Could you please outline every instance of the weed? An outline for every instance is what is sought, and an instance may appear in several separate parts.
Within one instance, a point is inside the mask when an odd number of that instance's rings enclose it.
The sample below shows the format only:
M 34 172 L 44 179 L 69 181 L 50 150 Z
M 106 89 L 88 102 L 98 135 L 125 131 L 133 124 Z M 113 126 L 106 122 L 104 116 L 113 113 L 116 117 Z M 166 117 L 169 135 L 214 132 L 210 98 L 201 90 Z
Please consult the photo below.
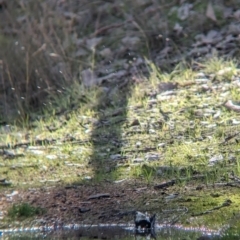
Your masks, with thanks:
M 234 76 L 237 72 L 237 62 L 233 60 L 229 60 L 227 61 L 222 58 L 216 57 L 214 57 L 205 62 L 204 65 L 204 71 L 208 74 L 212 74 L 216 77 L 215 78 L 221 81 L 224 80 L 231 80 L 232 76 Z
M 149 184 L 153 179 L 155 171 L 154 168 L 144 164 L 142 167 L 142 174 L 144 178 L 147 182 Z
M 237 164 L 237 170 L 236 168 L 237 172 L 237 175 L 240 176 L 240 160 L 238 158 L 236 162 Z
M 45 210 L 39 207 L 35 207 L 27 203 L 24 203 L 20 204 L 15 204 L 9 209 L 8 210 L 8 217 L 13 218 L 27 218 L 32 217 L 36 215 L 40 215 L 46 212 L 45 211 Z

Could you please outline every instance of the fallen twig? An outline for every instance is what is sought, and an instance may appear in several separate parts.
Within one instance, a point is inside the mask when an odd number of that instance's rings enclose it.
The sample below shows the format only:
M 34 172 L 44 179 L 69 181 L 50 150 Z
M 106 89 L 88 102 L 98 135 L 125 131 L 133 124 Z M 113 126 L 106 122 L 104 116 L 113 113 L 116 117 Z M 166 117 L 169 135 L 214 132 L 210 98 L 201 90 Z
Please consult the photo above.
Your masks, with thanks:
M 121 27 L 123 25 L 127 23 L 132 22 L 132 19 L 128 20 L 122 23 L 114 24 L 102 27 L 96 30 L 91 36 L 91 37 L 95 37 L 101 33 L 102 33 L 110 29 L 115 28 Z
M 173 186 L 176 182 L 178 180 L 175 179 L 167 182 L 164 182 L 160 184 L 154 186 L 154 189 L 161 189 L 166 187 Z
M 164 182 L 160 184 L 154 186 L 154 189 L 161 189 L 167 187 L 172 186 L 178 181 L 187 181 L 194 180 L 206 177 L 203 175 L 196 175 L 194 176 L 193 176 L 189 178 L 185 178 L 173 179 L 167 182 Z
M 101 194 L 97 194 L 89 196 L 87 200 L 96 199 L 105 198 L 109 198 L 110 196 L 110 194 L 108 193 L 99 193 Z
M 200 216 L 211 213 L 216 210 L 220 209 L 227 206 L 230 206 L 232 202 L 230 199 L 227 199 L 223 204 L 217 207 L 211 208 L 213 209 L 206 210 L 206 211 L 194 214 L 191 215 L 193 216 Z

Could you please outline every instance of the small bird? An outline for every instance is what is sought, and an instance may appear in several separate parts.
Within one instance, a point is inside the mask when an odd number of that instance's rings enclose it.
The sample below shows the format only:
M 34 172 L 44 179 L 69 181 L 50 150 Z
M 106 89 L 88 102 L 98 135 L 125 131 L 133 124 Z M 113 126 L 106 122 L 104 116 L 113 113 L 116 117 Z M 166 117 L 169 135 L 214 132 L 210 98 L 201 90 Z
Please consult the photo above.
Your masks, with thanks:
M 134 219 L 135 223 L 135 226 L 137 230 L 148 231 L 152 229 L 154 229 L 156 214 L 155 214 L 151 217 L 150 217 L 146 214 L 142 213 L 138 211 L 136 211 Z

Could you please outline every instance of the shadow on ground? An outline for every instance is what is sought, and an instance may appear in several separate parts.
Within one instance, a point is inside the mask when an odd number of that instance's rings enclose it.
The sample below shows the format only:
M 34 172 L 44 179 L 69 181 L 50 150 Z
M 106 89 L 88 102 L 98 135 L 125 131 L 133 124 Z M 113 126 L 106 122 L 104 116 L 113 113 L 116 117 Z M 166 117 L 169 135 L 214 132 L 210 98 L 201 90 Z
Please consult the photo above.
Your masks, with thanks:
M 123 144 L 122 137 L 122 128 L 126 121 L 127 117 L 127 113 L 128 99 L 131 95 L 132 83 L 130 77 L 117 83 L 109 88 L 110 90 L 105 95 L 100 97 L 96 106 L 95 105 L 96 117 L 99 121 L 96 123 L 92 133 L 91 138 L 93 152 L 89 163 L 92 167 L 94 171 L 94 180 L 100 180 L 106 177 L 111 179 L 115 179 L 118 175 L 118 171 L 115 165 L 120 161 L 124 159 L 121 153 L 121 148 Z

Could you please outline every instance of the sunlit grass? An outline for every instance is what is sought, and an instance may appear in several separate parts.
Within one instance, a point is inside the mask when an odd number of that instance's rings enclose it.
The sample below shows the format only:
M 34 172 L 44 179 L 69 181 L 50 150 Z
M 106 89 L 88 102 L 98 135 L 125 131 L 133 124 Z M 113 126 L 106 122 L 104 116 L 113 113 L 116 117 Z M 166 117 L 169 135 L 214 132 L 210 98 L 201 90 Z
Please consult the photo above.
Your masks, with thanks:
M 102 93 L 95 89 L 89 90 L 83 89 L 79 92 L 88 100 L 76 107 L 65 115 L 52 114 L 48 113 L 48 117 L 42 117 L 31 123 L 33 126 L 29 134 L 30 121 L 24 122 L 21 126 L 16 126 L 13 132 L 1 136 L 3 142 L 12 146 L 23 141 L 23 136 L 27 136 L 25 141 L 32 145 L 36 144 L 36 140 L 53 139 L 57 147 L 53 147 L 43 141 L 44 154 L 39 156 L 37 165 L 45 165 L 48 173 L 50 160 L 53 169 L 57 169 L 55 177 L 67 181 L 72 178 L 63 173 L 71 163 L 80 163 L 87 166 L 88 161 L 93 157 L 101 159 L 103 165 L 110 156 L 115 154 L 111 143 L 105 145 L 98 148 L 99 153 L 95 152 L 96 145 L 92 143 L 91 136 L 92 132 L 96 132 L 101 136 L 119 132 L 126 143 L 122 145 L 121 150 L 122 155 L 131 166 L 131 159 L 139 158 L 145 160 L 146 152 L 140 150 L 146 147 L 153 147 L 163 160 L 146 164 L 152 167 L 163 166 L 177 166 L 177 167 L 194 165 L 194 168 L 200 171 L 208 166 L 210 158 L 221 153 L 219 146 L 227 136 L 226 132 L 228 127 L 226 123 L 233 118 L 239 119 L 236 113 L 227 111 L 219 105 L 219 98 L 211 97 L 211 92 L 200 92 L 196 94 L 190 90 L 192 85 L 195 90 L 196 84 L 190 85 L 189 90 L 180 84 L 190 81 L 194 82 L 197 72 L 185 64 L 180 64 L 170 73 L 163 72 L 153 64 L 149 62 L 150 75 L 149 79 L 145 78 L 133 87 L 126 108 L 127 114 L 125 123 L 115 126 L 115 121 L 121 120 L 121 115 L 113 118 L 110 115 L 118 109 L 118 105 L 112 105 L 104 110 L 108 125 L 96 128 L 100 115 L 96 108 Z M 155 101 L 154 106 L 150 107 L 151 98 L 149 94 L 152 90 L 156 91 L 158 84 L 170 81 L 180 83 L 171 101 Z M 142 171 L 138 173 L 138 167 L 130 167 L 130 171 L 111 170 L 111 179 L 119 179 L 130 176 L 142 176 L 150 183 L 156 176 L 155 171 L 146 172 Z M 221 59 L 214 59 L 202 65 L 202 72 L 208 74 L 228 66 L 237 67 L 231 62 L 225 62 Z M 59 102 L 57 97 L 52 99 L 52 106 L 59 105 L 59 109 L 70 108 L 69 96 L 64 101 L 64 92 Z M 70 98 L 77 99 L 78 91 L 82 86 L 76 84 L 72 92 L 66 88 L 66 92 L 73 94 Z M 28 152 L 29 162 L 34 163 L 36 158 L 33 153 Z M 55 160 L 46 159 L 45 154 L 57 156 Z M 217 118 L 213 117 L 217 107 L 221 113 Z M 129 127 L 138 130 L 128 135 Z M 82 168 L 82 174 L 87 176 L 88 169 Z M 165 141 L 166 147 L 162 148 L 157 145 Z M 232 89 L 232 97 L 237 96 L 236 90 Z M 21 176 L 17 174 L 13 179 L 20 180 Z M 63 142 L 67 139 L 72 139 L 73 143 L 69 142 Z M 118 101 L 117 94 L 112 101 Z M 137 126 L 129 125 L 135 121 Z M 77 170 L 72 176 L 78 176 Z M 19 160 L 12 160 L 13 165 Z M 52 175 L 45 174 L 46 179 Z M 104 170 L 100 178 L 104 178 Z M 229 155 L 223 154 L 225 159 Z M 167 143 L 172 139 L 173 143 Z
M 47 211 L 39 207 L 35 207 L 30 205 L 31 204 L 25 203 L 21 203 L 23 204 L 15 204 L 9 209 L 8 210 L 8 217 L 13 219 L 26 218 L 32 217 L 37 215 L 41 215 Z

